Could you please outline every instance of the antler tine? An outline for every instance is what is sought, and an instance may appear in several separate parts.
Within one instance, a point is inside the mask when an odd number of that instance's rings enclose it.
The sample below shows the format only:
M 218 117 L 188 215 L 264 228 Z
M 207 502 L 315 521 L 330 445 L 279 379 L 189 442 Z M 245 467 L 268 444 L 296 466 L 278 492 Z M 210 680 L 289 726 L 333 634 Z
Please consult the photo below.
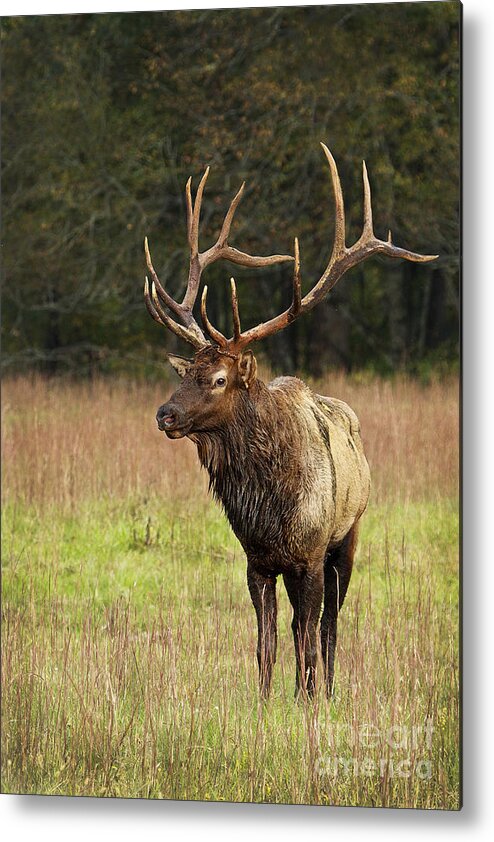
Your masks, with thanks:
M 192 199 L 191 189 L 192 181 L 190 176 L 186 184 L 187 229 L 190 252 L 189 272 L 186 291 L 180 307 L 186 315 L 186 319 L 190 320 L 194 304 L 197 297 L 201 274 L 204 267 L 199 252 L 199 223 L 204 189 L 210 170 L 209 165 L 205 171 L 198 186 L 194 203 Z
M 182 316 L 181 306 L 169 295 L 162 285 L 153 266 L 149 249 L 148 238 L 145 236 L 144 243 L 145 255 L 147 267 L 154 285 L 158 293 L 164 304 L 170 308 L 178 317 Z
M 365 160 L 362 162 L 363 170 L 364 202 L 364 215 L 363 236 L 370 239 L 374 239 L 372 212 L 371 192 Z
M 220 233 L 216 242 L 211 248 L 199 255 L 201 271 L 207 266 L 219 259 L 225 259 L 235 264 L 247 267 L 254 268 L 262 267 L 293 260 L 292 255 L 281 255 L 257 256 L 248 254 L 228 245 L 228 239 L 232 222 L 237 208 L 243 195 L 245 187 L 244 181 L 231 202 L 224 219 Z
M 165 326 L 180 338 L 190 343 L 198 350 L 204 347 L 207 343 L 198 326 L 196 325 L 197 333 L 193 326 L 186 327 L 174 321 L 166 312 L 161 305 L 155 287 L 154 282 L 151 283 L 151 295 L 149 291 L 149 282 L 146 276 L 144 288 L 144 296 L 147 309 L 151 316 L 159 323 Z
M 147 277 L 145 277 L 144 288 L 144 296 L 146 307 L 148 311 L 151 316 L 157 323 L 162 324 L 163 323 L 152 303 L 149 291 L 149 282 Z
M 345 213 L 343 195 L 338 171 L 335 160 L 327 146 L 321 142 L 321 145 L 330 167 L 335 203 L 335 225 L 333 250 L 331 258 L 332 263 L 345 252 Z
M 207 313 L 206 304 L 208 288 L 206 284 L 203 289 L 201 300 L 201 318 L 206 331 L 213 341 L 217 343 L 220 347 L 224 348 L 228 345 L 228 341 L 224 335 L 213 326 L 209 320 Z
M 290 310 L 293 319 L 297 317 L 301 308 L 301 290 L 300 267 L 300 255 L 298 238 L 296 237 L 294 241 L 294 248 L 295 260 L 293 278 L 293 291 L 292 302 Z
M 154 282 L 152 282 L 151 287 L 152 292 L 150 294 L 148 277 L 146 276 L 144 286 L 144 297 L 147 310 L 154 320 L 158 323 L 169 327 L 177 336 L 182 336 L 184 335 L 180 332 L 181 326 L 177 324 L 163 311 L 158 302 L 156 307 L 153 301 L 157 300 L 156 296 L 156 292 L 154 288 Z
M 147 276 L 145 281 L 144 292 L 145 301 L 148 311 L 155 321 L 165 326 L 178 336 L 191 344 L 197 349 L 207 345 L 207 341 L 191 312 L 175 301 L 167 292 L 162 285 L 152 263 L 147 236 L 144 243 L 146 262 L 151 278 L 151 294 L 149 288 L 149 282 Z M 168 315 L 161 305 L 162 301 L 184 324 L 179 324 Z
M 202 198 L 205 184 L 209 175 L 210 168 L 208 165 L 202 177 L 198 187 L 195 200 L 192 211 L 189 236 L 189 242 L 191 254 L 191 260 L 199 254 L 198 242 L 198 238 L 200 214 L 202 202 Z M 188 191 L 187 200 L 191 200 L 190 191 L 190 185 L 188 181 Z
M 402 258 L 414 262 L 428 262 L 437 259 L 438 255 L 422 255 L 393 245 L 391 232 L 389 229 L 386 241 L 376 238 L 373 229 L 371 190 L 365 161 L 363 161 L 364 215 L 364 222 L 361 236 L 357 242 L 347 251 L 349 255 L 356 256 L 351 265 L 354 265 L 374 253 L 381 253 L 396 259 Z M 362 254 L 362 249 L 367 247 L 368 253 Z M 336 282 L 341 275 L 338 275 L 332 285 Z
M 240 251 L 235 248 L 226 245 L 221 251 L 220 257 L 236 264 L 251 268 L 256 268 L 270 266 L 283 262 L 294 261 L 293 256 L 289 255 L 254 256 Z M 208 263 L 213 261 L 211 259 Z
M 244 181 L 231 202 L 223 223 L 217 243 L 220 247 L 226 245 L 234 215 L 243 195 L 245 187 L 245 181 Z
M 187 235 L 189 244 L 190 246 L 191 238 L 192 221 L 193 213 L 193 208 L 191 191 L 192 179 L 190 175 L 187 181 L 185 190 L 186 198 L 187 227 Z
M 235 280 L 232 276 L 230 280 L 231 290 L 233 324 L 234 331 L 233 336 L 233 340 L 235 344 L 240 340 L 241 334 L 241 327 L 239 314 L 237 293 Z

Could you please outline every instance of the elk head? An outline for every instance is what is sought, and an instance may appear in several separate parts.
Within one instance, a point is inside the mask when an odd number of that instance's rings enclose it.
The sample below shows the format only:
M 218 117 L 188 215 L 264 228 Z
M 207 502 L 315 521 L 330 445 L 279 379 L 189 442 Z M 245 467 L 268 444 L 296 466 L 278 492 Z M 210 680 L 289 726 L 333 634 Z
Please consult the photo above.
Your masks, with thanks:
M 330 170 L 335 202 L 335 228 L 333 249 L 327 267 L 315 285 L 302 298 L 298 239 L 295 239 L 294 255 L 251 256 L 227 244 L 233 218 L 245 187 L 244 182 L 230 204 L 216 244 L 200 254 L 198 241 L 200 212 L 204 188 L 209 172 L 208 166 L 199 184 L 194 203 L 191 192 L 191 177 L 186 186 L 187 226 L 190 258 L 187 288 L 182 303 L 176 302 L 163 287 L 152 264 L 147 238 L 145 242 L 146 261 L 151 281 L 145 279 L 144 293 L 147 309 L 154 319 L 193 346 L 196 352 L 193 361 L 170 355 L 170 362 L 184 381 L 166 404 L 160 407 L 157 414 L 158 427 L 173 439 L 197 432 L 217 429 L 231 418 L 239 395 L 245 395 L 255 382 L 257 366 L 249 345 L 281 330 L 321 301 L 346 271 L 375 254 L 383 254 L 396 259 L 400 258 L 415 262 L 426 262 L 436 259 L 438 255 L 423 255 L 395 246 L 389 231 L 387 241 L 376 238 L 373 228 L 370 186 L 366 166 L 363 161 L 364 217 L 362 234 L 352 247 L 345 245 L 345 213 L 342 191 L 336 163 L 329 149 L 321 142 Z M 242 266 L 259 267 L 289 261 L 294 263 L 292 299 L 290 306 L 282 313 L 244 332 L 241 329 L 235 281 L 231 278 L 231 292 L 233 323 L 233 335 L 229 340 L 211 324 L 207 314 L 207 285 L 203 290 L 201 301 L 202 330 L 194 317 L 193 310 L 198 294 L 202 271 L 209 265 L 222 258 Z
M 169 438 L 180 438 L 189 434 L 219 430 L 233 421 L 238 403 L 239 396 L 249 390 L 256 378 L 257 365 L 251 350 L 247 350 L 235 355 L 224 352 L 210 345 L 197 352 L 193 361 L 169 354 L 169 361 L 177 372 L 183 379 L 181 384 L 167 403 L 159 408 L 156 417 L 159 429 L 165 432 Z

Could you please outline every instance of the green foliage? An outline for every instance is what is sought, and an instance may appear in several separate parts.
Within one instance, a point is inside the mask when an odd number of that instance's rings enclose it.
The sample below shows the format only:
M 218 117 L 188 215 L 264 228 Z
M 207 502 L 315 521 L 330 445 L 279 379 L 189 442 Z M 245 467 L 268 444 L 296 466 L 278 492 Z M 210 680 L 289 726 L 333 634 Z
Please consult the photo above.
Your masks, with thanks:
M 203 205 L 201 243 L 210 245 L 229 200 L 243 179 L 248 187 L 231 237 L 235 245 L 257 254 L 292 250 L 294 236 L 300 237 L 305 289 L 320 275 L 331 250 L 332 198 L 319 140 L 327 142 L 337 158 L 346 198 L 348 238 L 358 237 L 362 214 L 360 163 L 366 157 L 373 188 L 376 231 L 382 236 L 391 227 L 395 243 L 441 257 L 429 267 L 374 261 L 347 276 L 317 312 L 266 343 L 264 351 L 273 367 L 319 373 L 329 363 L 387 371 L 429 359 L 456 360 L 458 351 L 459 43 L 459 3 L 426 3 L 9 18 L 2 20 L 3 96 L 3 239 L 5 243 L 2 339 L 6 366 L 71 367 L 80 371 L 109 370 L 161 355 L 161 348 L 176 349 L 176 340 L 150 321 L 142 303 L 143 237 L 148 234 L 159 275 L 177 296 L 185 284 L 187 260 L 183 187 L 189 174 L 196 180 L 207 163 L 213 167 Z M 290 270 L 250 271 L 236 268 L 243 322 L 248 326 L 278 311 L 289 300 Z M 208 271 L 211 316 L 221 329 L 230 330 L 227 288 L 229 266 L 214 266 Z
M 36 508 L 19 503 L 4 506 L 2 535 L 3 669 L 2 781 L 5 792 L 330 804 L 456 809 L 459 805 L 458 733 L 458 523 L 456 500 L 374 505 L 363 518 L 360 546 L 350 590 L 340 619 L 336 697 L 327 705 L 321 691 L 311 706 L 293 702 L 294 664 L 288 599 L 279 583 L 279 652 L 272 697 L 266 705 L 258 704 L 254 614 L 246 587 L 243 554 L 224 517 L 212 501 L 164 509 L 161 498 L 144 499 L 92 500 L 80 505 L 77 518 L 56 508 L 40 517 Z M 431 777 L 394 775 L 327 774 L 327 760 L 342 758 L 353 764 L 398 762 L 411 756 L 405 745 L 390 747 L 385 736 L 394 728 L 422 733 L 422 739 L 411 758 L 431 763 Z M 369 726 L 382 736 L 372 748 L 354 741 Z M 423 728 L 429 720 L 433 726 L 431 746 L 423 741 Z

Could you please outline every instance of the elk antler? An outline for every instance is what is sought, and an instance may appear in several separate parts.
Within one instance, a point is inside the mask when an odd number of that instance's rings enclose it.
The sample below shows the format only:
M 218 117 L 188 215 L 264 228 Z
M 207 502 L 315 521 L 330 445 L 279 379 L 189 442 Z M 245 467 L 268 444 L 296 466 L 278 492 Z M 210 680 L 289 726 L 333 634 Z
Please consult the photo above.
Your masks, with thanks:
M 329 164 L 335 200 L 335 225 L 334 244 L 330 260 L 323 274 L 310 291 L 302 299 L 301 292 L 299 246 L 295 238 L 295 249 L 292 302 L 287 310 L 266 322 L 241 333 L 235 284 L 231 278 L 232 302 L 234 321 L 234 337 L 227 339 L 209 323 L 206 309 L 207 287 L 204 287 L 201 305 L 201 315 L 206 332 L 220 347 L 232 353 L 237 353 L 253 342 L 274 334 L 280 331 L 304 313 L 309 311 L 324 298 L 346 271 L 373 255 L 379 253 L 394 258 L 401 258 L 414 262 L 427 262 L 436 259 L 438 255 L 421 255 L 393 245 L 390 231 L 386 241 L 380 240 L 374 236 L 372 217 L 371 194 L 365 161 L 363 163 L 364 208 L 364 221 L 362 234 L 356 243 L 348 249 L 345 244 L 345 214 L 342 190 L 336 164 L 331 153 L 324 143 L 321 144 Z
M 197 349 L 207 346 L 209 342 L 193 316 L 193 308 L 197 297 L 202 271 L 210 264 L 222 258 L 237 264 L 252 267 L 267 266 L 294 259 L 291 255 L 251 256 L 228 245 L 228 239 L 233 218 L 244 191 L 245 181 L 231 202 L 223 223 L 217 242 L 205 252 L 199 253 L 199 226 L 202 198 L 205 184 L 209 174 L 209 166 L 200 180 L 194 203 L 191 194 L 191 177 L 186 184 L 187 228 L 190 251 L 189 273 L 186 291 L 181 305 L 175 301 L 163 287 L 152 264 L 147 238 L 144 243 L 146 261 L 151 281 L 151 287 L 146 276 L 144 288 L 144 295 L 148 312 L 157 322 L 166 326 L 178 336 L 191 344 Z M 211 326 L 211 338 L 216 334 L 226 344 L 226 338 Z M 164 307 L 168 308 L 180 321 L 179 323 L 167 313 Z M 235 329 L 240 337 L 237 306 L 237 320 Z

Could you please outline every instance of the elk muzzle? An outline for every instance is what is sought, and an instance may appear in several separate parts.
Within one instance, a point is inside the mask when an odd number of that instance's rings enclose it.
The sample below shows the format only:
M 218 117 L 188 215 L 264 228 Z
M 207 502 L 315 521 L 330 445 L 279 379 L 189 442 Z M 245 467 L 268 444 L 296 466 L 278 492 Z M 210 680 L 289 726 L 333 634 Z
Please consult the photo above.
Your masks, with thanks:
M 183 410 L 173 402 L 169 401 L 158 409 L 156 416 L 157 423 L 159 430 L 165 432 L 169 438 L 179 438 L 185 436 L 190 428 L 190 424 L 187 419 Z

